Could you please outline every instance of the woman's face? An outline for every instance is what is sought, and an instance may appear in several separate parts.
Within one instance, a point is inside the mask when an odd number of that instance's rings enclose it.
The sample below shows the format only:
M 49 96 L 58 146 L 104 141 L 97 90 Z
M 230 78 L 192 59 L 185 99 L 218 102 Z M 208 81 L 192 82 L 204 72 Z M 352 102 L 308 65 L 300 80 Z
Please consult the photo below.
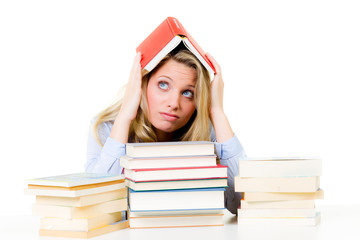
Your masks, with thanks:
M 155 128 L 157 135 L 160 133 L 164 134 L 171 133 L 181 128 L 188 122 L 195 110 L 195 103 L 194 99 L 196 78 L 196 70 L 174 60 L 170 59 L 150 77 L 147 88 L 147 99 L 149 110 L 149 119 L 151 123 Z

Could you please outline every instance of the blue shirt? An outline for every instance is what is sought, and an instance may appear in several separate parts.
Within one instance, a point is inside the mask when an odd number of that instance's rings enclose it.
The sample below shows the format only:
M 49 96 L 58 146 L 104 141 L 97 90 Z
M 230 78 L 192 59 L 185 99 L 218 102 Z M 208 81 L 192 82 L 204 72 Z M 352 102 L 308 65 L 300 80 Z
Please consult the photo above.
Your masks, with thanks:
M 86 172 L 104 173 L 111 174 L 122 174 L 123 169 L 120 165 L 120 156 L 124 156 L 126 154 L 125 149 L 125 144 L 122 143 L 110 137 L 110 133 L 113 125 L 111 122 L 104 122 L 99 129 L 100 129 L 99 133 L 100 139 L 104 142 L 104 146 L 102 147 L 98 144 L 90 130 L 89 133 L 87 147 L 87 160 L 85 166 Z M 211 139 L 215 143 L 216 153 L 220 160 L 220 164 L 229 167 L 227 168 L 228 174 L 228 186 L 225 192 L 225 206 L 231 213 L 236 214 L 241 201 L 241 194 L 234 191 L 234 177 L 238 174 L 239 170 L 238 161 L 246 157 L 245 152 L 236 135 L 224 143 L 220 143 L 216 142 L 216 137 L 213 129 L 212 128 Z

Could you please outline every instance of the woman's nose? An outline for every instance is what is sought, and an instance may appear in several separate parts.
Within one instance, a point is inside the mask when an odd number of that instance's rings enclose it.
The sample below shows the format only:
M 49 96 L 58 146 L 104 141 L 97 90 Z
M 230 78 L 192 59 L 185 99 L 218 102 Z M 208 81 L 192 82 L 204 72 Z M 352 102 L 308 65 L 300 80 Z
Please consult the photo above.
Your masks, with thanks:
M 177 110 L 180 106 L 180 102 L 181 94 L 179 93 L 172 92 L 174 93 L 169 94 L 168 103 L 168 107 L 174 110 Z

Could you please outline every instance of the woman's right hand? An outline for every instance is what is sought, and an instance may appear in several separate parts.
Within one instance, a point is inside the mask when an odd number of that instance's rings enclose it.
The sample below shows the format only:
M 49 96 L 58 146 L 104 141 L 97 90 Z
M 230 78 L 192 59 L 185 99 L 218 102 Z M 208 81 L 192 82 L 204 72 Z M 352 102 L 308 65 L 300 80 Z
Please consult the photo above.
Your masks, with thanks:
M 122 104 L 119 112 L 114 122 L 110 135 L 110 137 L 120 142 L 124 143 L 124 144 L 128 142 L 128 138 L 129 130 L 131 122 L 136 116 L 138 108 L 139 107 L 142 93 L 141 85 L 142 81 L 140 60 L 141 58 L 141 53 L 138 53 L 135 58 L 133 64 L 130 74 L 128 82 Z
M 132 68 L 130 74 L 125 93 L 119 114 L 124 120 L 124 118 L 131 122 L 136 116 L 138 108 L 139 107 L 142 93 L 141 84 L 142 84 L 141 67 L 140 62 L 141 58 L 141 54 L 142 53 L 138 52 L 134 60 Z

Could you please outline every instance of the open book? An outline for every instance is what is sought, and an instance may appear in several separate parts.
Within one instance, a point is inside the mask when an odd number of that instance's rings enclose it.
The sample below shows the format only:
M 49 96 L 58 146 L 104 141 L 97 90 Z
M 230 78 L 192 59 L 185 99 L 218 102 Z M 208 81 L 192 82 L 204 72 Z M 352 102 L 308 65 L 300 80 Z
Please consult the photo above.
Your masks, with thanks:
M 215 73 L 215 69 L 211 63 L 205 55 L 205 53 L 185 29 L 182 25 L 176 18 L 172 17 L 167 17 L 135 50 L 142 53 L 141 67 L 147 71 L 151 71 L 166 55 L 182 43 L 196 56 L 203 65 L 209 72 L 210 76 Z

